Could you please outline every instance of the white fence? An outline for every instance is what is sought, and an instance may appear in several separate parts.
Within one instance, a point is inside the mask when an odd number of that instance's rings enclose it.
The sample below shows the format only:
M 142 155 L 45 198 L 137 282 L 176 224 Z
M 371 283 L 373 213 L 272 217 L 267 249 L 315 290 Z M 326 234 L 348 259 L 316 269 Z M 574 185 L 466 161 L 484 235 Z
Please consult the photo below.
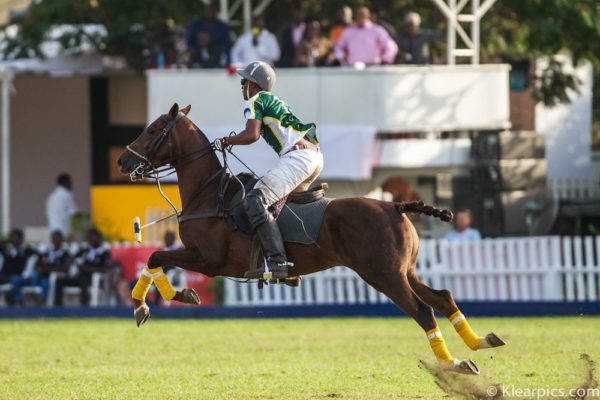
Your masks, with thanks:
M 478 301 L 600 301 L 600 237 L 526 237 L 505 239 L 486 239 L 478 242 L 450 243 L 444 240 L 422 239 L 417 266 L 417 273 L 425 283 L 437 289 L 449 289 L 457 300 Z M 304 277 L 299 288 L 269 285 L 259 291 L 256 284 L 240 284 L 227 280 L 225 305 L 300 305 L 323 304 L 371 304 L 389 302 L 388 298 L 367 285 L 349 268 L 338 267 Z
M 548 180 L 547 184 L 555 199 L 574 199 L 581 200 L 600 199 L 600 182 L 592 179 L 555 179 L 551 180 Z

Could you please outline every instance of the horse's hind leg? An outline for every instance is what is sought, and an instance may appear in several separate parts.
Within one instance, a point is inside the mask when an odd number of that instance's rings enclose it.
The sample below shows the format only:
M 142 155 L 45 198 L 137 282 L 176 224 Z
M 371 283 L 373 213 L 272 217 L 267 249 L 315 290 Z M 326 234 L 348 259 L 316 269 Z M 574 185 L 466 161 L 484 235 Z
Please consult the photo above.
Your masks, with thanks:
M 475 333 L 466 319 L 459 309 L 454 300 L 450 291 L 446 290 L 435 290 L 420 281 L 420 279 L 415 275 L 414 266 L 408 271 L 408 279 L 411 287 L 421 299 L 444 315 L 450 320 L 458 334 L 459 334 L 467 346 L 473 350 L 502 346 L 506 343 L 493 333 L 489 333 L 486 337 L 481 337 Z
M 425 303 L 411 288 L 406 276 L 399 271 L 394 277 L 383 276 L 378 279 L 370 279 L 367 277 L 362 277 L 371 285 L 388 296 L 395 304 L 414 319 L 422 328 L 425 331 L 431 347 L 439 363 L 444 367 L 459 372 L 471 374 L 478 374 L 480 370 L 470 361 L 461 361 L 453 358 L 449 352 L 434 315 L 432 307 Z

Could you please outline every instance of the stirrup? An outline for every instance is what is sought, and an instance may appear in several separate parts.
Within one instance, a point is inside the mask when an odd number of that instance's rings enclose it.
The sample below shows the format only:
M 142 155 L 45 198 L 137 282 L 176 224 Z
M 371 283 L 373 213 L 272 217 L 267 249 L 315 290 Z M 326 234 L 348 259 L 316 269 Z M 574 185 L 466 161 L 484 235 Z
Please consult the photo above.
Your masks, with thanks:
M 255 269 L 257 270 L 252 270 L 245 272 L 244 277 L 248 279 L 259 279 L 268 281 L 272 279 L 272 272 L 263 270 L 264 269 Z
M 265 279 L 259 278 L 257 282 L 258 284 L 258 289 L 262 289 L 265 285 L 274 284 L 284 284 L 290 287 L 299 287 L 301 284 L 302 276 L 293 276 L 295 277 L 290 277 L 282 279 Z M 269 274 L 271 273 L 266 273 Z

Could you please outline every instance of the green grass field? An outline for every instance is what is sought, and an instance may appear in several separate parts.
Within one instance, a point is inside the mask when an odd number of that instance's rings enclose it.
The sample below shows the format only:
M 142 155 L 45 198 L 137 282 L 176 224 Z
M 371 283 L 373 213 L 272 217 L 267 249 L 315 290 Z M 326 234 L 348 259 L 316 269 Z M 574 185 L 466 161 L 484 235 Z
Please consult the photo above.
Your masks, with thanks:
M 433 356 L 423 333 L 413 320 L 407 318 L 388 319 L 180 320 L 151 320 L 143 328 L 137 329 L 133 320 L 30 320 L 0 321 L 0 399 L 329 399 L 379 399 L 400 398 L 437 399 L 447 396 L 435 383 L 434 376 L 419 364 L 420 359 L 433 361 Z M 588 372 L 579 354 L 586 353 L 594 360 L 600 359 L 600 318 L 579 317 L 575 318 L 484 319 L 472 318 L 470 323 L 481 335 L 493 330 L 509 343 L 502 348 L 472 352 L 460 341 L 448 321 L 439 322 L 454 357 L 473 359 L 481 369 L 483 376 L 469 378 L 473 384 L 485 386 L 490 382 L 522 388 L 540 387 L 563 388 L 580 387 Z

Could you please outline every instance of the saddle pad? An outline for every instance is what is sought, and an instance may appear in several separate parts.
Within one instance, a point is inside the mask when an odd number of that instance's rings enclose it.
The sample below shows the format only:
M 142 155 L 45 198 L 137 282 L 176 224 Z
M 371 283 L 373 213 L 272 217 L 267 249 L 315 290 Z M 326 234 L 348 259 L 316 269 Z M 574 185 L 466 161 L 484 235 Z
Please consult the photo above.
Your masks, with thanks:
M 327 207 L 333 199 L 324 197 L 315 202 L 306 204 L 287 203 L 282 210 L 277 218 L 278 225 L 280 229 L 284 242 L 290 242 L 304 244 L 313 244 L 317 241 L 324 214 Z M 252 235 L 253 232 L 243 208 L 241 204 L 232 211 L 231 216 L 237 229 L 246 234 Z
M 304 204 L 288 203 L 284 206 L 277 219 L 278 225 L 280 229 L 284 242 L 290 242 L 304 244 L 313 244 L 317 241 L 324 214 L 327 207 L 333 199 L 324 197 L 315 202 Z

